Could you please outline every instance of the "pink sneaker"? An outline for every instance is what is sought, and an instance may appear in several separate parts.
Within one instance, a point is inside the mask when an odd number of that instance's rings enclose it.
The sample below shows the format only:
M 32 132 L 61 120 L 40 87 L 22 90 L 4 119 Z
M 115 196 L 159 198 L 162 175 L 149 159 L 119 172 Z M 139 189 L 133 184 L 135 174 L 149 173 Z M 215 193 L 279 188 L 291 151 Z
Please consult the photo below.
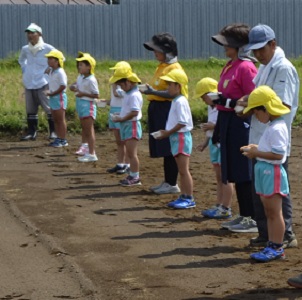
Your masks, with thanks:
M 77 151 L 75 153 L 76 155 L 83 156 L 89 153 L 89 148 L 86 146 L 81 145 Z

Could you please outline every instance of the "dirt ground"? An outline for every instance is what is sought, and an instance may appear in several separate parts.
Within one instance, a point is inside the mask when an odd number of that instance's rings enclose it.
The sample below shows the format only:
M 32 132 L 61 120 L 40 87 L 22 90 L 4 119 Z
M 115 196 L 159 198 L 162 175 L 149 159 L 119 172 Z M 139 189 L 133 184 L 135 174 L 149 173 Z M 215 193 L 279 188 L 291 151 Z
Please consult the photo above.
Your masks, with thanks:
M 255 234 L 236 234 L 220 228 L 220 221 L 205 219 L 200 214 L 201 210 L 212 205 L 215 200 L 215 180 L 208 153 L 193 152 L 191 160 L 191 167 L 197 208 L 182 211 L 167 209 L 165 204 L 176 197 L 172 195 L 156 195 L 149 192 L 149 187 L 162 181 L 162 159 L 150 159 L 148 155 L 147 132 L 140 144 L 139 154 L 141 165 L 142 187 L 120 187 L 117 182 L 124 176 L 107 174 L 105 170 L 115 164 L 116 149 L 111 132 L 97 133 L 97 147 L 98 163 L 78 163 L 74 153 L 80 142 L 80 136 L 68 137 L 69 147 L 62 149 L 49 148 L 45 134 L 40 134 L 35 142 L 19 142 L 18 137 L 0 139 L 0 209 L 8 221 L 1 225 L 1 242 L 0 299 L 88 299 L 116 300 L 157 299 L 172 300 L 225 299 L 302 299 L 302 291 L 291 288 L 286 283 L 287 278 L 302 272 L 302 256 L 299 248 L 286 250 L 287 259 L 264 264 L 254 263 L 249 259 L 249 253 L 255 249 L 248 248 L 248 241 Z M 294 212 L 293 224 L 298 240 L 302 245 L 301 188 L 302 129 L 296 128 L 293 132 L 293 149 L 289 168 Z M 200 130 L 193 130 L 195 146 L 204 136 Z M 238 210 L 235 198 L 233 204 L 234 215 Z

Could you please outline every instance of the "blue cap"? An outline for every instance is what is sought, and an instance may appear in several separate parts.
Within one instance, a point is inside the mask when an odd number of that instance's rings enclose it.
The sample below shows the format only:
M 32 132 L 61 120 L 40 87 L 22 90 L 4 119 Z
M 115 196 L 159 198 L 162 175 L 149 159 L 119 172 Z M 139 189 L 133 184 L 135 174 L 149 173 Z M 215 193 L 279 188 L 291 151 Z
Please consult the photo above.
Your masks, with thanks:
M 244 49 L 245 51 L 259 49 L 263 47 L 270 41 L 275 39 L 275 34 L 273 30 L 268 26 L 263 24 L 259 24 L 251 29 L 249 33 L 249 42 Z

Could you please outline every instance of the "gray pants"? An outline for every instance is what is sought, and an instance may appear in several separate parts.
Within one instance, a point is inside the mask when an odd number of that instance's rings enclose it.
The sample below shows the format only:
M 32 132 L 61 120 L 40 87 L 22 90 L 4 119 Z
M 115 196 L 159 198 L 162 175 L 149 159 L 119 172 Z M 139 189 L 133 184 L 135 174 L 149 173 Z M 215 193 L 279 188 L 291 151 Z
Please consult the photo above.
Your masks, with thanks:
M 267 220 L 265 214 L 263 205 L 259 196 L 259 195 L 256 194 L 254 184 L 254 171 L 253 174 L 253 200 L 255 217 L 255 221 L 256 221 L 259 233 L 259 236 L 265 238 L 267 241 L 268 239 Z M 290 237 L 294 235 L 292 227 L 292 205 L 291 201 L 290 194 L 282 198 L 282 211 L 285 224 L 285 236 L 286 238 Z M 288 157 L 287 159 L 283 165 L 288 177 Z M 256 161 L 257 160 L 253 160 L 253 165 L 255 165 Z
M 27 116 L 28 115 L 37 115 L 38 113 L 39 105 L 41 105 L 41 106 L 47 115 L 51 115 L 51 111 L 49 105 L 49 100 L 45 94 L 44 95 L 44 91 L 48 89 L 48 85 L 46 85 L 39 89 L 25 89 L 26 109 Z

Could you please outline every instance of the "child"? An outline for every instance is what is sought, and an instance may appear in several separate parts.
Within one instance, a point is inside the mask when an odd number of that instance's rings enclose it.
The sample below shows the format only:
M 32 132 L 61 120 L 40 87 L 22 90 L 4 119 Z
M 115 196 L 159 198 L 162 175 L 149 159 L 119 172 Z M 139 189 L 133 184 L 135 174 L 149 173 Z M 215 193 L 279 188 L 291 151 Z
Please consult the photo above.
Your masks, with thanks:
M 138 147 L 138 142 L 142 136 L 142 130 L 140 120 L 142 116 L 142 112 L 141 112 L 143 101 L 142 96 L 137 87 L 137 83 L 142 82 L 137 76 L 128 66 L 123 66 L 116 69 L 113 76 L 110 78 L 109 83 L 119 85 L 125 92 L 122 102 L 122 106 L 120 114 L 112 117 L 113 122 L 120 122 L 120 131 L 121 141 L 125 141 L 126 153 L 130 161 L 130 174 L 125 179 L 120 181 L 120 184 L 124 186 L 130 186 L 141 185 L 141 181 L 139 175 L 139 161 L 137 153 Z
M 113 173 L 122 174 L 126 173 L 130 170 L 129 167 L 130 166 L 128 157 L 126 157 L 126 151 L 125 142 L 121 141 L 120 130 L 120 122 L 113 122 L 110 116 L 112 114 L 120 114 L 122 105 L 123 97 L 125 93 L 115 82 L 111 86 L 110 110 L 109 115 L 109 129 L 113 131 L 115 139 L 117 146 L 117 163 L 114 167 L 107 169 L 107 173 Z M 109 69 L 114 70 L 120 68 L 124 68 L 132 70 L 130 64 L 124 61 L 120 61 L 113 67 Z
M 88 143 L 83 135 L 83 130 L 82 133 L 82 139 L 81 144 L 79 148 L 75 153 L 76 155 L 83 156 L 89 153 Z M 70 85 L 69 89 L 74 92 L 77 92 L 77 81 Z M 79 74 L 77 78 L 82 77 L 84 76 L 80 74 L 79 69 L 79 63 L 80 62 L 76 61 L 77 69 Z M 81 58 L 86 53 L 84 53 L 80 51 L 79 50 L 77 58 Z M 76 101 L 76 111 L 78 111 L 78 101 Z
M 266 248 L 259 252 L 253 253 L 249 256 L 256 261 L 265 262 L 285 257 L 283 246 L 283 240 L 285 229 L 285 225 L 282 212 L 282 196 L 289 194 L 289 189 L 287 175 L 282 165 L 286 161 L 287 147 L 289 140 L 288 130 L 284 120 L 281 116 L 290 112 L 289 108 L 283 105 L 281 100 L 273 90 L 267 86 L 258 86 L 250 95 L 248 99 L 248 105 L 244 110 L 244 114 L 251 110 L 261 123 L 269 123 L 269 125 L 265 130 L 260 138 L 259 145 L 251 144 L 240 148 L 244 155 L 251 159 L 256 158 L 257 162 L 254 169 L 255 177 L 255 187 L 256 193 L 260 195 L 267 219 L 268 235 L 269 241 Z
M 95 142 L 94 121 L 96 117 L 97 109 L 95 104 L 94 99 L 99 97 L 98 83 L 94 75 L 94 71 L 96 64 L 95 59 L 91 55 L 87 53 L 83 53 L 82 57 L 76 59 L 79 63 L 78 67 L 79 73 L 83 76 L 78 76 L 77 81 L 76 96 L 77 108 L 77 112 L 79 116 L 81 122 L 82 132 L 83 141 L 87 141 L 89 150 L 90 151 L 77 159 L 81 162 L 93 162 L 98 160 L 98 159 L 95 153 Z
M 196 206 L 193 195 L 193 181 L 189 169 L 189 161 L 192 150 L 192 137 L 190 132 L 193 128 L 193 124 L 191 112 L 187 99 L 188 95 L 188 79 L 186 73 L 182 70 L 178 69 L 174 69 L 164 76 L 161 76 L 160 79 L 165 80 L 168 84 L 168 93 L 174 98 L 172 102 L 170 111 L 168 117 L 165 130 L 160 130 L 160 136 L 157 138 L 161 139 L 169 137 L 172 155 L 174 156 L 177 164 L 180 176 L 180 186 L 181 194 L 178 199 L 168 203 L 168 207 L 176 209 L 183 209 L 192 208 Z
M 44 56 L 48 58 L 48 64 L 51 69 L 49 72 L 49 91 L 46 91 L 46 95 L 49 96 L 49 103 L 51 110 L 52 117 L 54 122 L 55 132 L 57 136 L 54 141 L 49 144 L 49 146 L 56 147 L 64 147 L 69 145 L 66 139 L 67 127 L 65 117 L 65 112 L 67 105 L 67 96 L 66 94 L 67 78 L 66 74 L 63 68 L 65 57 L 64 59 L 63 53 L 57 50 L 52 50 Z
M 209 218 L 220 219 L 226 219 L 232 217 L 231 207 L 231 203 L 233 190 L 233 184 L 231 183 L 223 184 L 221 178 L 220 154 L 220 150 L 219 145 L 212 145 L 212 139 L 213 131 L 217 120 L 218 112 L 211 99 L 208 94 L 209 92 L 216 93 L 219 91 L 217 89 L 218 83 L 216 80 L 207 77 L 200 80 L 196 85 L 194 98 L 201 98 L 208 106 L 208 123 L 203 124 L 202 128 L 206 133 L 206 140 L 202 143 L 197 146 L 196 149 L 202 152 L 209 144 L 210 157 L 214 170 L 216 177 L 217 186 L 216 193 L 217 196 L 216 205 L 208 209 L 202 211 L 202 215 Z

